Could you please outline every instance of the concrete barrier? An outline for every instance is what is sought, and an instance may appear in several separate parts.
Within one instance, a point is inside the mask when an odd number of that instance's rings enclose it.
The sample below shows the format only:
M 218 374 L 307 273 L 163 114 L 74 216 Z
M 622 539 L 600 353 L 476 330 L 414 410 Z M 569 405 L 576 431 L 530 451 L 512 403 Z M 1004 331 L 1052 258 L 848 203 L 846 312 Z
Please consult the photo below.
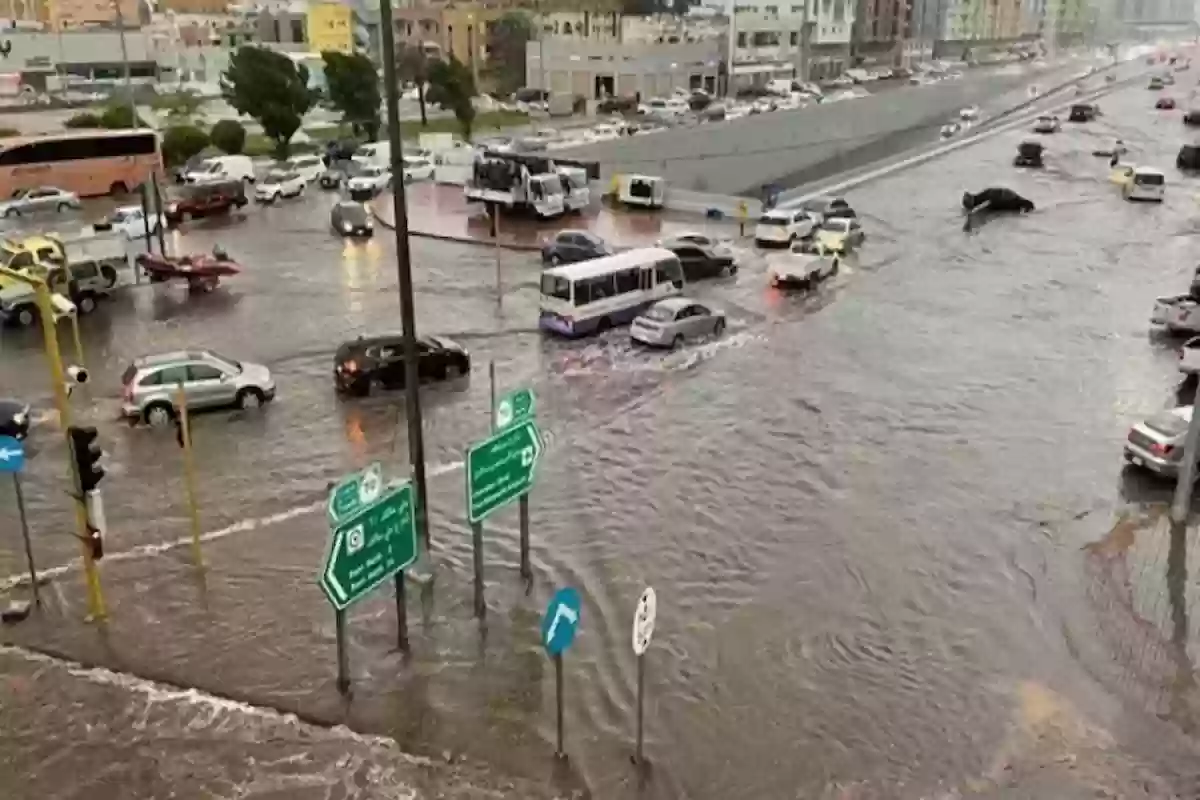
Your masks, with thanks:
M 858 99 L 817 105 L 804 109 L 771 113 L 689 128 L 679 128 L 611 141 L 599 142 L 559 151 L 566 157 L 600 162 L 605 181 L 613 174 L 640 173 L 665 177 L 669 187 L 689 191 L 757 195 L 762 186 L 828 161 L 890 135 L 945 119 L 964 106 L 980 104 L 1031 82 L 1028 75 L 995 74 L 967 75 L 962 80 L 930 86 L 907 86 Z

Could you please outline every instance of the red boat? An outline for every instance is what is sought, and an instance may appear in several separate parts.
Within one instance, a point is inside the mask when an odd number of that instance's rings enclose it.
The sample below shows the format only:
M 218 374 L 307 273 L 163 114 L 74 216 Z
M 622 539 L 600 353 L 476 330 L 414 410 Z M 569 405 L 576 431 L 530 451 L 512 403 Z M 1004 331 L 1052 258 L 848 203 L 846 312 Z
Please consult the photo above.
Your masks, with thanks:
M 142 254 L 137 257 L 136 262 L 144 271 L 151 283 L 167 282 L 173 280 L 183 280 L 187 282 L 189 291 L 210 292 L 219 285 L 220 278 L 239 274 L 242 268 L 217 247 L 212 254 L 193 254 L 177 257 L 170 257 L 157 254 Z

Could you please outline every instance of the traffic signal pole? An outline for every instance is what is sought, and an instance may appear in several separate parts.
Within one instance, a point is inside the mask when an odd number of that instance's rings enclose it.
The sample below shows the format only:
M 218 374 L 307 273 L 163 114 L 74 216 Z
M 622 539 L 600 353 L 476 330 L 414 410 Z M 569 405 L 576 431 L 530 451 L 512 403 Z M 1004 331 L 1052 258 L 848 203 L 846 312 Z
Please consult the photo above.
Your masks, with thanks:
M 76 473 L 76 462 L 70 430 L 71 418 L 68 393 L 66 387 L 66 374 L 58 342 L 50 291 L 43 280 L 9 269 L 0 267 L 1 274 L 34 289 L 43 336 L 44 351 L 51 376 L 52 389 L 63 432 L 71 455 L 70 464 L 70 478 L 77 491 L 74 500 L 77 535 L 80 541 L 88 601 L 89 619 L 102 621 L 108 617 L 99 576 L 90 546 L 91 534 L 89 528 L 85 495 L 79 489 L 79 477 Z

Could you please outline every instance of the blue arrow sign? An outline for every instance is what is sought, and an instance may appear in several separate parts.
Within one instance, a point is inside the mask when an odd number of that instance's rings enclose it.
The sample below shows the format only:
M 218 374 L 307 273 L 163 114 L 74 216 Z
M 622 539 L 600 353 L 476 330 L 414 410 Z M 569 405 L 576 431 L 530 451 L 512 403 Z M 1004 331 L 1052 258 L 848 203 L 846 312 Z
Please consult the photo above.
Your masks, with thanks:
M 22 471 L 25 461 L 25 452 L 23 443 L 18 439 L 7 436 L 0 436 L 0 473 L 15 473 Z
M 577 589 L 567 587 L 557 591 L 551 599 L 541 625 L 541 637 L 543 646 L 551 656 L 557 656 L 570 647 L 573 642 L 580 620 L 581 599 Z

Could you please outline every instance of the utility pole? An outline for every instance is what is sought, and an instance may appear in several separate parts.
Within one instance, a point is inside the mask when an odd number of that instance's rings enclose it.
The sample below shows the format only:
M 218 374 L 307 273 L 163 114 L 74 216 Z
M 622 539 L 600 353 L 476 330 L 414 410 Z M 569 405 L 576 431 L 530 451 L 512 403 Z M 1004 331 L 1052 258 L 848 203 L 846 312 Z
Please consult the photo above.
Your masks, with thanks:
M 138 125 L 138 118 L 132 83 L 131 66 L 128 54 L 125 25 L 121 4 L 121 0 L 113 0 L 113 4 L 118 28 L 124 73 L 124 79 L 131 116 L 131 128 L 136 129 Z
M 393 183 L 393 211 L 405 360 L 405 398 L 411 471 L 416 497 L 416 525 L 427 555 L 431 544 L 429 531 L 423 435 L 418 379 L 418 352 L 415 327 L 415 314 L 406 197 L 403 179 L 403 157 L 400 130 L 393 22 L 391 0 L 380 0 L 382 50 Z
M 809 4 L 814 0 L 804 0 L 802 9 L 801 52 L 801 81 L 805 83 L 810 82 L 810 72 L 811 30 Z
M 736 16 L 736 0 L 727 0 L 727 12 L 729 21 L 727 31 L 727 48 L 726 59 L 727 63 L 726 78 L 726 96 L 730 98 L 736 98 L 736 88 L 734 78 L 734 68 L 736 61 L 737 31 Z

